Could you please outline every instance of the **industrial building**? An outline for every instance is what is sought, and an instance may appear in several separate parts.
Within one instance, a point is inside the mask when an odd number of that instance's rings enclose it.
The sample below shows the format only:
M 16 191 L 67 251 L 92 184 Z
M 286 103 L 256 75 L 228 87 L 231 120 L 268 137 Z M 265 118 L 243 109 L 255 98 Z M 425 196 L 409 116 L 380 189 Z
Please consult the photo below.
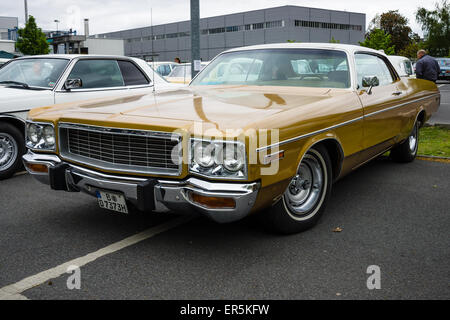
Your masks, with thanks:
M 283 6 L 272 8 L 245 12 L 200 19 L 200 33 L 201 57 L 203 61 L 210 60 L 222 51 L 237 47 L 259 44 L 274 43 L 280 43 L 289 41 L 304 42 L 329 42 L 333 39 L 344 44 L 356 44 L 364 40 L 366 20 L 366 14 L 343 11 L 338 11 L 295 6 Z M 120 39 L 125 39 L 125 55 L 142 58 L 150 62 L 153 56 L 155 61 L 171 61 L 176 57 L 180 57 L 182 61 L 190 61 L 191 54 L 190 21 L 179 22 L 114 32 L 95 35 L 95 38 Z
M 15 42 L 17 38 L 18 22 L 18 17 L 0 17 L 0 58 L 13 58 L 15 55 Z
M 16 40 L 17 35 L 18 23 L 18 18 L 16 17 L 0 17 L 0 40 Z

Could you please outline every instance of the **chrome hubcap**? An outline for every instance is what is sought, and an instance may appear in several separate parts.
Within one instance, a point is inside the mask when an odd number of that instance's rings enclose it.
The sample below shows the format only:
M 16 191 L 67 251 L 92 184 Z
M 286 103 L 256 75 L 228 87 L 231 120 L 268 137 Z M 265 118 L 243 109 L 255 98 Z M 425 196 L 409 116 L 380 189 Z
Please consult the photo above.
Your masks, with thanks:
M 417 142 L 418 138 L 417 140 L 418 129 L 416 124 L 412 134 L 410 135 L 409 140 L 409 146 L 411 153 L 415 153 L 417 148 L 418 143 Z
M 284 195 L 286 204 L 291 211 L 296 215 L 301 216 L 310 212 L 321 198 L 322 193 L 324 186 L 324 169 L 322 163 L 314 156 L 310 154 L 307 154 L 302 161 L 296 176 L 292 180 Z
M 4 133 L 0 133 L 0 171 L 4 171 L 11 167 L 14 162 L 16 161 L 17 155 L 17 150 L 18 150 L 16 142 L 9 134 Z

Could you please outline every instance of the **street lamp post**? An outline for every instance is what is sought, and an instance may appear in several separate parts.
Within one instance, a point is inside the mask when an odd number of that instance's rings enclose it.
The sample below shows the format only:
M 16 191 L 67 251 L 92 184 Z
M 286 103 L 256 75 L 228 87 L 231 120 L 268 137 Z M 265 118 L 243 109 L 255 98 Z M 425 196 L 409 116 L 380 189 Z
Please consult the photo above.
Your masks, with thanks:
M 195 66 L 194 61 L 199 61 L 200 59 L 200 15 L 199 0 L 190 0 L 191 12 L 191 75 L 193 79 L 199 70 L 195 70 Z
M 28 7 L 27 0 L 24 0 L 25 17 L 25 25 L 28 21 Z
M 54 21 L 56 24 L 56 32 L 58 35 L 58 24 L 60 21 L 56 19 Z

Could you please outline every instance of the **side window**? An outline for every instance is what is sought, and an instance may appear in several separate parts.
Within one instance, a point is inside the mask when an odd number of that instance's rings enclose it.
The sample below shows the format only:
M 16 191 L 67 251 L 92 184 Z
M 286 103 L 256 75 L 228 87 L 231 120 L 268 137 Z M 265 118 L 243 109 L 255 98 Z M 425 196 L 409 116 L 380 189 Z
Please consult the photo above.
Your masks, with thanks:
M 380 58 L 374 55 L 366 54 L 356 54 L 355 57 L 356 69 L 358 84 L 361 89 L 362 87 L 362 81 L 363 77 L 368 76 L 377 76 L 380 82 L 380 86 L 387 85 L 393 82 L 394 80 L 390 71 L 388 67 L 384 61 Z
M 145 76 L 132 62 L 128 61 L 118 61 L 119 66 L 123 76 L 123 80 L 124 80 L 126 86 L 140 85 L 144 85 L 149 84 L 149 81 Z
M 85 89 L 119 87 L 124 86 L 124 81 L 120 70 L 117 61 L 113 60 L 81 60 L 76 63 L 69 76 L 69 79 L 82 79 L 82 88 Z

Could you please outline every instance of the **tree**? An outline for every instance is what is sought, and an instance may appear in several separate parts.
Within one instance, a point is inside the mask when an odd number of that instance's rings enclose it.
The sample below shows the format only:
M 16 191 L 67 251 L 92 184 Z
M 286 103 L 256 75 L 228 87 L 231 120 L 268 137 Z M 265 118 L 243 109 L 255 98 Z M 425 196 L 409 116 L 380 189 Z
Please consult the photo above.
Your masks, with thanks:
M 401 56 L 407 57 L 413 60 L 415 60 L 417 57 L 417 53 L 421 48 L 422 47 L 419 42 L 416 42 L 414 41 L 409 44 L 403 49 L 398 52 L 397 54 Z
M 391 36 L 380 29 L 373 29 L 366 37 L 366 38 L 363 42 L 359 42 L 360 45 L 366 47 L 372 48 L 378 50 L 384 50 L 384 52 L 388 55 L 393 55 L 395 52 L 395 47 L 392 43 Z
M 448 56 L 450 53 L 450 3 L 446 0 L 441 0 L 440 6 L 438 2 L 435 5 L 435 10 L 430 11 L 422 7 L 418 8 L 416 15 L 416 19 L 419 24 L 421 24 L 425 37 L 425 47 L 431 55 L 438 56 Z
M 33 16 L 29 16 L 28 22 L 26 24 L 25 28 L 17 30 L 19 37 L 16 44 L 17 49 L 25 55 L 31 55 L 48 54 L 50 51 L 45 35 L 40 28 L 37 27 L 35 19 Z
M 377 29 L 380 29 L 391 36 L 391 41 L 395 48 L 395 52 L 398 53 L 407 47 L 411 43 L 414 36 L 411 29 L 408 25 L 408 19 L 400 14 L 398 10 L 392 10 L 379 15 L 378 13 L 370 23 L 371 28 L 368 33 L 370 37 L 370 33 Z
M 330 43 L 340 43 L 340 40 L 336 40 L 333 36 L 329 42 Z

